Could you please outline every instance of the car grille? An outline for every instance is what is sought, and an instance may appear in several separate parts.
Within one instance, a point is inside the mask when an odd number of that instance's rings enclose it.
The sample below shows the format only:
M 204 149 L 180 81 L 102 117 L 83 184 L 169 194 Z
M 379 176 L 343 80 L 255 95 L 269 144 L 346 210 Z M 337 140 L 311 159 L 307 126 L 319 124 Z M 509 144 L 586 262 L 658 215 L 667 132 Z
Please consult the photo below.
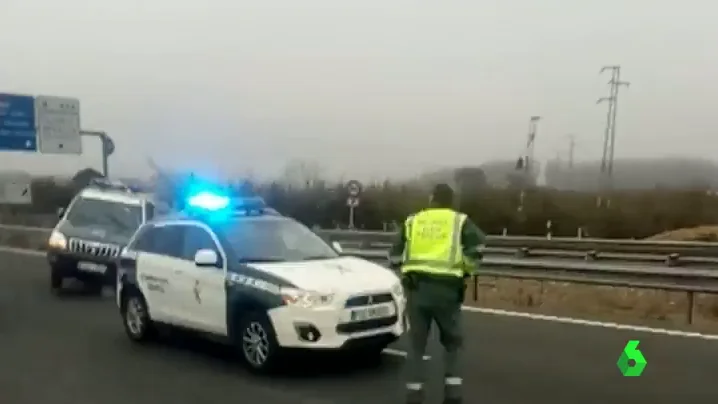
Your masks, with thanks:
M 393 298 L 391 293 L 382 293 L 380 294 L 375 294 L 355 296 L 350 298 L 346 301 L 345 307 L 350 308 L 386 303 L 393 302 Z
M 68 248 L 70 252 L 99 257 L 104 257 L 113 258 L 118 256 L 121 249 L 119 245 L 98 242 L 71 238 L 69 242 Z

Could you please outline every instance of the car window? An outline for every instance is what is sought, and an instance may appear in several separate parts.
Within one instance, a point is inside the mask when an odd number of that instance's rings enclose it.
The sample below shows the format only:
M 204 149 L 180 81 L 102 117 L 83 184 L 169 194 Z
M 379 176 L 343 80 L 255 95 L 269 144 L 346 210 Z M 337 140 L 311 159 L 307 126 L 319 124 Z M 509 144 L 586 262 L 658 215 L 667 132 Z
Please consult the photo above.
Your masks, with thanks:
M 74 227 L 102 227 L 115 234 L 124 235 L 128 236 L 134 233 L 137 228 L 142 224 L 142 209 L 140 205 L 128 204 L 98 199 L 79 197 L 74 201 L 63 218 Z
M 218 247 L 217 246 L 209 232 L 205 229 L 198 226 L 188 225 L 183 227 L 184 229 L 184 236 L 182 252 L 183 258 L 187 260 L 193 260 L 197 252 L 202 249 L 210 249 L 214 251 L 219 255 Z
M 279 262 L 330 259 L 338 257 L 338 253 L 322 239 L 304 225 L 292 219 L 283 218 L 268 220 L 254 220 L 248 219 L 235 221 L 223 226 L 218 230 L 227 241 L 229 245 L 240 261 L 253 262 Z
M 141 227 L 133 237 L 132 242 L 126 247 L 130 250 L 141 251 L 147 251 L 147 246 L 151 246 L 151 242 L 152 238 L 147 235 L 153 231 L 154 227 L 150 225 L 146 225 Z
M 182 258 L 183 231 L 183 227 L 176 225 L 169 225 L 167 226 L 153 226 L 141 232 L 133 248 L 138 251 L 179 258 Z

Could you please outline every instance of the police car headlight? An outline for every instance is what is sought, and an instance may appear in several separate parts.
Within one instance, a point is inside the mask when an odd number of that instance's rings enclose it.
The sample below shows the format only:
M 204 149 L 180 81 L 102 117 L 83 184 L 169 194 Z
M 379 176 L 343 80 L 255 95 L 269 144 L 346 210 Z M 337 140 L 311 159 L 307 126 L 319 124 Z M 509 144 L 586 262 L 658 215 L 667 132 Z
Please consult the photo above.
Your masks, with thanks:
M 48 247 L 52 249 L 60 249 L 64 250 L 67 246 L 67 238 L 61 233 L 57 231 L 52 231 L 52 232 L 48 240 Z
M 323 306 L 331 304 L 334 295 L 328 294 L 324 294 L 317 292 L 309 291 L 293 288 L 282 288 L 280 293 L 285 304 L 297 306 L 305 308 L 310 308 Z
M 391 292 L 394 295 L 398 297 L 403 297 L 404 295 L 404 291 L 402 286 L 401 283 L 397 283 L 392 287 Z

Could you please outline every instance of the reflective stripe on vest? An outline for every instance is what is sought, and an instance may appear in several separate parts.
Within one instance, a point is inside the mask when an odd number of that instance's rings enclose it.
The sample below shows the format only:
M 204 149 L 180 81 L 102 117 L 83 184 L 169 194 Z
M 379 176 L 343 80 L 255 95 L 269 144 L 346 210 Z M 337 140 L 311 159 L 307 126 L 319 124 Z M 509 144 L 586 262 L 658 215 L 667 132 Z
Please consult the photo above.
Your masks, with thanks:
M 463 224 L 466 219 L 466 215 L 458 213 L 450 209 L 430 209 L 418 213 L 408 218 L 405 224 L 407 241 L 404 253 L 404 264 L 401 272 L 419 272 L 440 275 L 448 275 L 462 277 L 464 273 L 463 251 L 461 249 L 461 233 Z

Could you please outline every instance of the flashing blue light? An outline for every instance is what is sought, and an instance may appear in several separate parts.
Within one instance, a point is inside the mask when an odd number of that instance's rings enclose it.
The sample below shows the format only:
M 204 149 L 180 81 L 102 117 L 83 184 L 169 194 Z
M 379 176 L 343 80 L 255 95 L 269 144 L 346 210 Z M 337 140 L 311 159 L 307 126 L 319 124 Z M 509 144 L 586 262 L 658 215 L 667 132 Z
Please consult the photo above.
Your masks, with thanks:
M 187 206 L 208 211 L 218 211 L 229 207 L 232 199 L 227 196 L 206 191 L 204 191 L 190 196 L 187 200 Z

